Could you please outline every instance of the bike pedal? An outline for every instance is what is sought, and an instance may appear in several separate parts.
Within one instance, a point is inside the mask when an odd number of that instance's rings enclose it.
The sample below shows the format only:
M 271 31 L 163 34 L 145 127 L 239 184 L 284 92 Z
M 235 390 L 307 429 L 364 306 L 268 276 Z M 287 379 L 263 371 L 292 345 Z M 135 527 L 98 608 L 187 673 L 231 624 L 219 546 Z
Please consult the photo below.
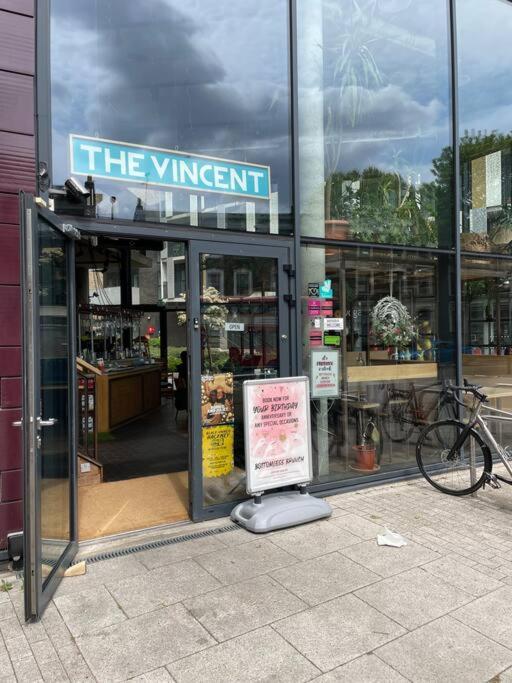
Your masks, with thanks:
M 499 489 L 501 488 L 501 484 L 497 479 L 495 474 L 487 474 L 485 482 L 484 480 L 483 489 L 487 483 L 491 488 L 495 489 Z

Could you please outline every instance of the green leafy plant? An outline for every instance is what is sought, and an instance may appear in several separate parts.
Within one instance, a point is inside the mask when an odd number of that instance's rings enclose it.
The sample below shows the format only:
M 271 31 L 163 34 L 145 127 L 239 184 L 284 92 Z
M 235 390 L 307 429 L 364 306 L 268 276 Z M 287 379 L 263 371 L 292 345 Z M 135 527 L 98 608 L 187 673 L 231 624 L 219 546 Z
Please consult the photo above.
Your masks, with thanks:
M 6 592 L 11 591 L 14 587 L 12 583 L 4 579 L 2 579 L 0 585 L 0 591 L 2 592 Z

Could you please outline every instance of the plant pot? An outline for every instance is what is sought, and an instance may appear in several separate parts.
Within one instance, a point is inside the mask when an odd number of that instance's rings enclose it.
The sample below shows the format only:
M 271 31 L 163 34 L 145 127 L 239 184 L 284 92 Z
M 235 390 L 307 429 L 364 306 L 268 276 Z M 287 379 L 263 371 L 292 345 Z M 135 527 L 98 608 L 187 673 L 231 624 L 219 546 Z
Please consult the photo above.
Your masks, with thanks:
M 368 470 L 375 470 L 376 450 L 375 446 L 367 445 L 357 445 L 353 447 L 356 452 L 356 460 L 358 468 Z
M 328 239 L 345 240 L 349 235 L 350 228 L 349 223 L 346 219 L 329 219 L 325 221 L 325 237 Z

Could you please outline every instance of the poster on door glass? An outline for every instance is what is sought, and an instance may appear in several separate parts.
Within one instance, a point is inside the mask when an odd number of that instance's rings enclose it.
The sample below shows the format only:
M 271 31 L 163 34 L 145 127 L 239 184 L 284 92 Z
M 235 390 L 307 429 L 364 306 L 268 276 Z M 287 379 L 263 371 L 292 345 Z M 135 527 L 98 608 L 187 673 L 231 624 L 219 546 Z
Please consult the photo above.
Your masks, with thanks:
M 265 380 L 251 380 L 244 382 L 244 413 L 247 492 L 252 494 L 294 484 L 308 483 L 312 478 L 310 415 L 309 412 L 309 380 L 306 376 Z

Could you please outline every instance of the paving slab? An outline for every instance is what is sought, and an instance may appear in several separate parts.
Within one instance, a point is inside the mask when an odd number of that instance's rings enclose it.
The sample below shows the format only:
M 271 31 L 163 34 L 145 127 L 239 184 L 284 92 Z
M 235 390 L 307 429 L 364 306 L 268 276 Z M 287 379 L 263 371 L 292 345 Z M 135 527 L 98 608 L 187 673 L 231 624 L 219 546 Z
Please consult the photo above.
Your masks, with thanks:
M 249 542 L 195 557 L 196 561 L 222 583 L 229 584 L 272 571 L 281 567 L 289 565 L 298 561 L 295 557 L 278 547 L 269 540 L 263 539 L 259 539 Z
M 247 632 L 270 623 L 276 620 L 303 610 L 307 605 L 268 576 L 260 576 L 253 579 L 219 589 L 184 602 L 186 608 L 217 640 L 222 641 Z
M 177 683 L 231 683 L 250 682 L 301 683 L 317 677 L 320 672 L 288 643 L 269 627 L 265 627 L 237 637 L 204 651 L 168 665 L 168 669 Z
M 347 531 L 364 540 L 372 539 L 376 539 L 377 535 L 385 532 L 385 527 L 381 524 L 373 522 L 353 513 L 349 513 L 335 518 L 332 520 L 334 524 Z
M 34 657 L 27 657 L 13 662 L 14 671 L 16 678 L 19 683 L 43 683 L 43 677 Z
M 489 577 L 459 561 L 452 556 L 446 556 L 432 562 L 422 565 L 422 567 L 425 571 L 438 576 L 448 583 L 471 594 L 476 597 L 482 596 L 503 586 L 502 582 Z
M 217 536 L 208 536 L 204 537 L 147 550 L 137 553 L 137 560 L 149 569 L 154 569 L 162 566 L 194 557 L 198 555 L 214 551 L 226 547 L 219 539 L 222 536 L 237 532 L 228 532 L 225 534 L 220 534 Z
M 216 642 L 207 632 L 185 609 L 182 605 L 177 604 L 154 611 L 77 638 L 77 644 L 87 664 L 96 678 L 101 683 L 112 683 L 125 680 L 163 666 L 171 662 L 211 646 Z
M 315 605 L 345 594 L 374 582 L 381 581 L 381 577 L 351 560 L 338 552 L 334 552 L 323 556 L 295 564 L 272 572 L 271 576 L 296 595 L 310 605 Z
M 142 675 L 130 679 L 131 683 L 172 683 L 174 679 L 172 678 L 167 669 L 163 668 L 159 668 L 152 671 Z
M 421 568 L 414 568 L 357 591 L 356 595 L 409 630 L 416 628 L 453 610 L 473 600 L 473 596 L 447 583 L 437 576 L 426 572 Z
M 210 591 L 220 586 L 220 582 L 193 560 L 185 560 L 185 561 L 173 563 L 150 571 L 145 574 L 107 585 L 109 591 L 128 616 L 133 617 L 180 601 L 186 598 Z
M 326 554 L 356 543 L 360 542 L 360 538 L 338 526 L 334 520 L 321 520 L 323 521 L 308 524 L 279 532 L 270 536 L 273 543 L 299 559 L 307 559 Z
M 340 552 L 351 559 L 383 577 L 388 577 L 414 567 L 421 565 L 439 558 L 439 554 L 413 542 L 399 548 L 387 546 L 379 546 L 375 540 L 369 540 L 341 549 Z
M 123 557 L 110 559 L 92 563 L 86 563 L 86 573 L 80 576 L 63 578 L 59 585 L 55 595 L 58 596 L 73 594 L 79 591 L 110 581 L 116 581 L 125 578 L 145 573 L 148 569 L 137 558 L 136 554 Z
M 66 625 L 74 637 L 87 633 L 94 632 L 105 627 L 125 620 L 126 616 L 104 586 L 99 586 L 74 593 L 56 597 L 54 601 Z
M 408 683 L 408 679 L 405 678 L 391 667 L 373 654 L 364 655 L 321 676 L 315 680 L 315 683 Z
M 326 672 L 358 656 L 369 652 L 380 645 L 405 633 L 405 629 L 353 595 L 345 595 L 273 624 L 273 628 L 321 670 Z
M 419 628 L 376 650 L 375 654 L 414 683 L 431 683 L 439 681 L 450 681 L 450 683 L 484 683 L 512 664 L 512 652 L 461 623 L 450 616 L 444 616 Z
M 452 616 L 463 623 L 507 647 L 512 648 L 512 587 L 506 586 L 478 599 L 454 612 Z

